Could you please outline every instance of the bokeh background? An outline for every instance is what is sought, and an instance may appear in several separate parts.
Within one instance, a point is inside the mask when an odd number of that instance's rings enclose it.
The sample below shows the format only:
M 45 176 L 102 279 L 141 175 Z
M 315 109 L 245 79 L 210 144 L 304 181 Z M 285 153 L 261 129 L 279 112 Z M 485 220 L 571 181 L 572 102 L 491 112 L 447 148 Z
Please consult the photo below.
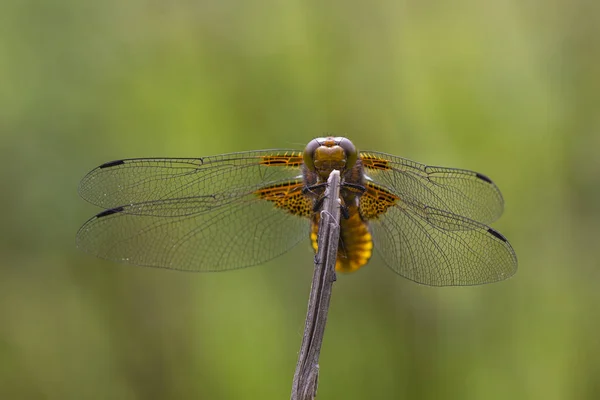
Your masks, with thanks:
M 519 273 L 503 283 L 465 288 L 433 288 L 416 285 L 392 273 L 377 256 L 359 273 L 341 276 L 335 286 L 321 359 L 319 399 L 600 399 L 600 227 L 600 95 L 600 6 L 594 1 L 382 1 L 153 1 L 8 0 L 0 2 L 0 399 L 288 399 L 302 333 L 312 269 L 312 255 L 308 240 L 286 255 L 259 267 L 218 274 L 193 274 L 122 265 L 93 258 L 75 249 L 74 236 L 80 225 L 98 210 L 77 197 L 77 183 L 88 170 L 108 160 L 130 157 L 157 156 L 191 157 L 262 148 L 302 148 L 311 138 L 328 133 L 349 136 L 360 149 L 380 150 L 431 164 L 473 169 L 493 177 L 504 193 L 507 211 L 494 226 L 509 238 L 519 257 Z

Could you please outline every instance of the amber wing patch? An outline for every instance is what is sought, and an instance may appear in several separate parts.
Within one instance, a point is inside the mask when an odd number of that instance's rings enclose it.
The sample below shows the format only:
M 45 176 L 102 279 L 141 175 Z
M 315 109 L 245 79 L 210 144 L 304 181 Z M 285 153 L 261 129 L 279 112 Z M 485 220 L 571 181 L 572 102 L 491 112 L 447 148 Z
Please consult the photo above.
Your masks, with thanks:
M 258 190 L 255 193 L 259 198 L 273 202 L 275 207 L 283 209 L 292 214 L 304 217 L 310 217 L 313 212 L 313 207 L 312 200 L 302 193 L 303 183 L 300 181 L 291 181 L 289 182 L 279 183 L 275 185 L 265 187 Z
M 267 166 L 277 166 L 292 167 L 296 168 L 300 167 L 303 163 L 303 155 L 299 152 L 288 152 L 290 153 L 277 154 L 269 155 L 260 157 L 260 164 Z
M 367 182 L 367 189 L 360 199 L 360 214 L 365 220 L 375 219 L 386 212 L 388 208 L 396 204 L 400 199 L 400 198 L 384 188 L 376 185 L 371 182 Z
M 389 161 L 368 153 L 360 153 L 360 158 L 362 162 L 364 168 L 371 169 L 384 170 L 388 170 L 392 168 L 389 164 Z

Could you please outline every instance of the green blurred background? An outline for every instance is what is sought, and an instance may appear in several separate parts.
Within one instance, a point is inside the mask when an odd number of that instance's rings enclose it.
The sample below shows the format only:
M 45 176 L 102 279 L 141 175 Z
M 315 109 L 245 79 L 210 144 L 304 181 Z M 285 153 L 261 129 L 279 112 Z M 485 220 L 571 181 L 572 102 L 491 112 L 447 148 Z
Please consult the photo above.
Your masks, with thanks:
M 472 169 L 490 175 L 505 193 L 506 213 L 494 226 L 509 238 L 519 257 L 519 273 L 503 283 L 465 288 L 430 288 L 411 283 L 392 273 L 377 256 L 361 272 L 340 276 L 336 283 L 322 352 L 319 399 L 600 399 L 599 227 L 600 221 L 600 112 L 600 7 L 593 1 L 528 1 L 386 2 L 216 1 L 154 1 L 6 0 L 0 3 L 0 348 L 0 399 L 286 399 L 289 395 L 303 327 L 312 269 L 312 254 L 308 241 L 266 265 L 220 274 L 191 274 L 129 266 L 99 260 L 78 251 L 73 240 L 78 227 L 98 210 L 77 197 L 77 183 L 87 171 L 105 161 L 129 157 L 158 156 L 192 157 L 263 148 L 302 148 L 312 138 L 329 132 L 350 137 L 361 150 L 380 150 L 431 164 Z

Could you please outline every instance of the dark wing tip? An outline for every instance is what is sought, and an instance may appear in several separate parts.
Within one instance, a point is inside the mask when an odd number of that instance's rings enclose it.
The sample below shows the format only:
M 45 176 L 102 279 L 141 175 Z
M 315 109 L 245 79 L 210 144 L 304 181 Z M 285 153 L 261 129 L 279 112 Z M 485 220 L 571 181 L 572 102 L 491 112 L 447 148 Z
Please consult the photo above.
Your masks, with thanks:
M 126 162 L 123 160 L 117 160 L 113 161 L 107 162 L 99 166 L 98 168 L 102 169 L 104 168 L 108 168 L 124 164 Z
M 492 180 L 488 177 L 485 175 L 480 173 L 476 173 L 476 177 L 488 183 L 493 184 Z
M 495 230 L 492 228 L 488 228 L 488 233 L 490 233 L 490 234 L 504 242 L 508 242 L 506 238 L 499 232 Z
M 95 218 L 99 218 L 122 212 L 124 211 L 124 207 L 120 206 L 122 207 L 111 208 L 97 214 Z

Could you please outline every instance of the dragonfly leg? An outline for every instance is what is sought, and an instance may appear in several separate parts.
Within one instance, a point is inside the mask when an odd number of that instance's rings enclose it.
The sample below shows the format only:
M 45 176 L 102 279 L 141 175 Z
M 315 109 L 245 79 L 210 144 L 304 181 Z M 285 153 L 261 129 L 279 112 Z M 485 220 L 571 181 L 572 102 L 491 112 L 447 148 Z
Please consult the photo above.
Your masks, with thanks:
M 326 188 L 327 184 L 327 182 L 323 182 L 325 183 L 322 183 L 311 185 L 304 186 L 302 189 L 302 193 L 306 195 L 307 194 L 315 194 L 315 189 L 322 189 Z
M 367 189 L 365 186 L 358 184 L 346 182 L 343 182 L 341 186 L 351 192 L 363 194 Z
M 350 218 L 350 214 L 348 206 L 346 206 L 342 201 L 342 204 L 340 206 L 340 210 L 341 214 L 344 219 L 348 219 Z

